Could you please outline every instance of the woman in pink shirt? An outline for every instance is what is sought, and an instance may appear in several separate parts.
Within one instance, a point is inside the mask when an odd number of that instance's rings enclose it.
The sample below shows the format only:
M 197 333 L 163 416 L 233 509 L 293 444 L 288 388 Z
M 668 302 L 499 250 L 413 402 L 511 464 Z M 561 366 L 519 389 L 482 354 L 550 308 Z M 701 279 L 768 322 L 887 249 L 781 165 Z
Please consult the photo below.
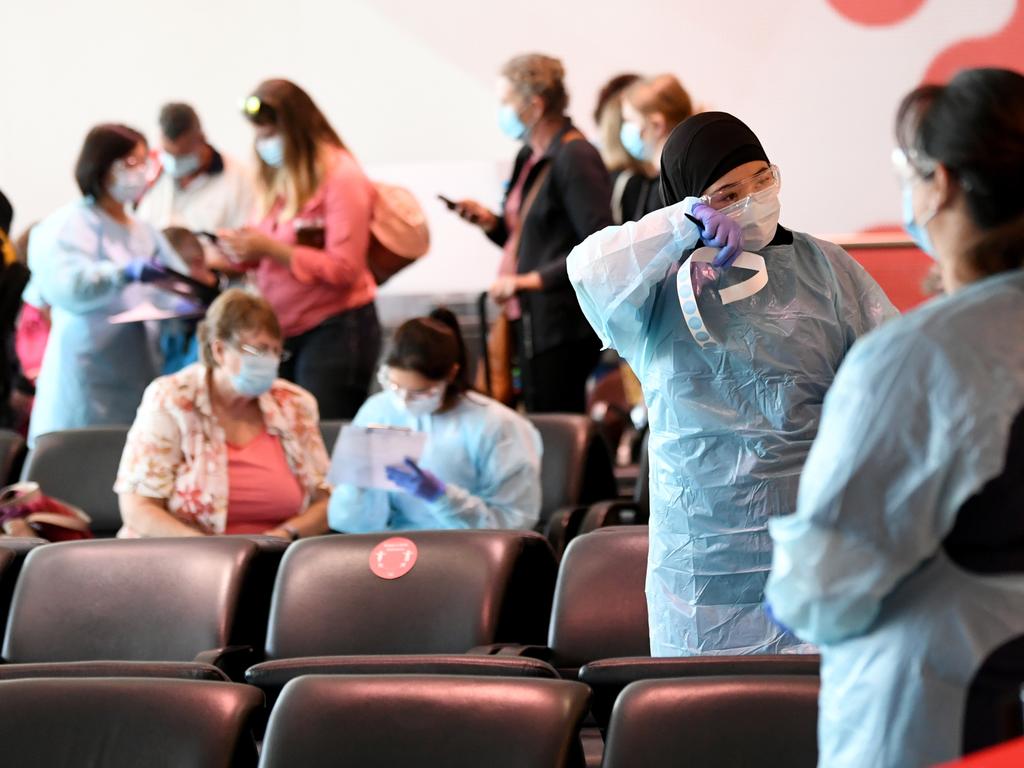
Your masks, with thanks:
M 312 392 L 325 419 L 352 419 L 367 395 L 380 351 L 381 334 L 374 303 L 376 284 L 367 264 L 371 219 L 375 195 L 374 187 L 311 98 L 298 86 L 286 80 L 267 80 L 245 100 L 244 111 L 255 128 L 262 216 L 254 226 L 233 232 L 220 232 L 221 243 L 229 255 L 253 268 L 259 289 L 277 312 L 291 359 L 282 366 L 281 375 Z
M 147 389 L 128 437 L 115 486 L 124 523 L 120 537 L 261 533 L 292 539 L 326 532 L 326 504 L 330 490 L 326 482 L 328 459 L 319 428 L 316 402 L 308 392 L 276 376 L 283 355 L 281 328 L 268 302 L 236 288 L 223 293 L 213 302 L 199 330 L 201 362 L 154 381 Z

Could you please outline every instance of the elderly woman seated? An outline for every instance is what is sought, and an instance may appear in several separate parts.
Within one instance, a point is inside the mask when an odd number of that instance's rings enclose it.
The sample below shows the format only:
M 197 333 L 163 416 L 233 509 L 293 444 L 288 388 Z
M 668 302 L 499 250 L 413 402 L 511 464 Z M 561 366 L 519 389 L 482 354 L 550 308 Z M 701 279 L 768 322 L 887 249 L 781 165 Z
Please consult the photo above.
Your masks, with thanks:
M 118 536 L 130 537 L 260 533 L 292 539 L 326 532 L 326 506 L 330 491 L 325 479 L 329 460 L 319 431 L 317 402 L 306 390 L 276 377 L 282 354 L 282 333 L 276 316 L 267 301 L 234 288 L 215 299 L 199 329 L 201 362 L 154 381 L 147 389 L 128 438 L 115 485 L 124 525 Z

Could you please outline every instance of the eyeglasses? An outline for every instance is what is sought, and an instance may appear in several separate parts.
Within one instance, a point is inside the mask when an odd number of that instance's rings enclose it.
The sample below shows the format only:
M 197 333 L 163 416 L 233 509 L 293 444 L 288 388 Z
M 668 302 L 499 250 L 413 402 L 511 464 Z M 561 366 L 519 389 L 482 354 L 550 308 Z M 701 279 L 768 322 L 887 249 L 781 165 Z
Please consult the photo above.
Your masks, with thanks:
M 893 166 L 898 176 L 905 181 L 911 181 L 914 177 L 929 178 L 933 175 L 936 163 L 917 150 L 913 149 L 907 150 L 898 147 L 893 149 L 891 156 Z
M 128 156 L 126 157 L 120 158 L 113 163 L 113 165 L 128 169 L 141 168 L 148 171 L 151 167 L 151 160 L 149 156 L 143 158 L 139 158 L 134 156 Z
M 724 208 L 754 194 L 774 188 L 778 189 L 781 185 L 781 175 L 777 166 L 773 164 L 749 177 L 729 184 L 699 198 L 701 202 L 706 204 L 717 210 Z
M 389 369 L 385 366 L 378 370 L 377 380 L 383 391 L 393 393 L 401 399 L 407 401 L 414 401 L 434 397 L 445 388 L 446 383 L 442 382 L 435 384 L 423 389 L 413 390 L 400 387 L 391 380 L 389 374 Z
M 292 354 L 289 350 L 262 348 L 247 344 L 241 344 L 236 347 L 241 353 L 253 357 L 262 358 L 270 356 L 274 356 L 278 357 L 280 362 L 285 362 L 291 359 Z

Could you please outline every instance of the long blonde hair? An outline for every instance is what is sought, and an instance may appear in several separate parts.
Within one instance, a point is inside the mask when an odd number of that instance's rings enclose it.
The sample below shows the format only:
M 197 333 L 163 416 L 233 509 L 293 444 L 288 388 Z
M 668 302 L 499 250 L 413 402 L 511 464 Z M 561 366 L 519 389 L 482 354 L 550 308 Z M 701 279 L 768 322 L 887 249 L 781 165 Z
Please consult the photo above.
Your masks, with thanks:
M 344 143 L 309 95 L 295 83 L 284 79 L 270 79 L 261 83 L 245 101 L 244 112 L 254 125 L 276 127 L 284 143 L 284 165 L 279 168 L 272 167 L 257 156 L 257 177 L 263 212 L 268 212 L 279 198 L 285 199 L 281 218 L 291 218 L 311 198 L 319 187 L 328 168 L 331 149 L 346 149 Z

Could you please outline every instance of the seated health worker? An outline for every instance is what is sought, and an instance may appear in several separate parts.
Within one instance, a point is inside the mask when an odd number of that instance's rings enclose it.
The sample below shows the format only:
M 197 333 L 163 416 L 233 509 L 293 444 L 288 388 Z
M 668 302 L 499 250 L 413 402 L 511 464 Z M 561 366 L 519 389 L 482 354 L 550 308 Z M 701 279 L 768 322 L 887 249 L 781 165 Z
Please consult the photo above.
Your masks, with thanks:
M 277 376 L 282 354 L 282 333 L 276 316 L 267 301 L 238 289 L 230 289 L 215 299 L 199 329 L 201 362 L 153 382 L 147 389 L 127 439 L 115 487 L 124 524 L 119 537 L 174 536 L 263 533 L 292 540 L 326 532 L 326 502 L 330 491 L 325 481 L 328 459 L 320 431 L 316 402 L 309 393 Z
M 329 503 L 329 520 L 332 530 L 357 533 L 391 530 L 484 528 L 501 529 L 531 529 L 538 520 L 541 501 L 540 482 L 541 440 L 538 431 L 522 416 L 498 402 L 470 390 L 464 343 L 456 318 L 449 310 L 437 309 L 428 317 L 410 320 L 399 327 L 379 378 L 383 391 L 369 398 L 357 414 L 354 424 L 402 427 L 427 433 L 427 442 L 420 461 L 388 468 L 388 476 L 395 485 L 394 490 L 362 489 L 347 485 L 336 486 Z
M 761 604 L 771 556 L 768 518 L 795 510 L 798 479 L 818 426 L 823 399 L 845 354 L 857 338 L 897 313 L 876 282 L 840 247 L 778 225 L 780 177 L 754 133 L 733 115 L 710 111 L 687 119 L 673 131 L 661 154 L 662 194 L 668 206 L 640 220 L 594 234 L 569 254 L 569 274 L 584 312 L 603 341 L 625 358 L 642 383 L 648 411 L 651 510 L 647 593 L 652 656 L 773 653 L 797 647 L 797 641 L 770 621 Z M 720 251 L 702 252 L 712 263 L 689 259 L 701 241 Z
M 821 645 L 822 667 L 818 730 L 820 765 L 832 767 L 912 768 L 942 764 L 1020 731 L 1020 683 L 1024 676 L 1024 357 L 1024 143 L 1024 76 L 1006 69 L 979 69 L 962 71 L 946 85 L 925 85 L 905 96 L 897 116 L 897 169 L 903 180 L 903 224 L 921 248 L 937 260 L 946 294 L 859 341 L 847 357 L 826 400 L 820 428 L 801 481 L 796 513 L 770 522 L 775 551 L 766 593 L 775 616 L 801 637 Z M 1006 723 L 995 714 L 1006 701 Z

